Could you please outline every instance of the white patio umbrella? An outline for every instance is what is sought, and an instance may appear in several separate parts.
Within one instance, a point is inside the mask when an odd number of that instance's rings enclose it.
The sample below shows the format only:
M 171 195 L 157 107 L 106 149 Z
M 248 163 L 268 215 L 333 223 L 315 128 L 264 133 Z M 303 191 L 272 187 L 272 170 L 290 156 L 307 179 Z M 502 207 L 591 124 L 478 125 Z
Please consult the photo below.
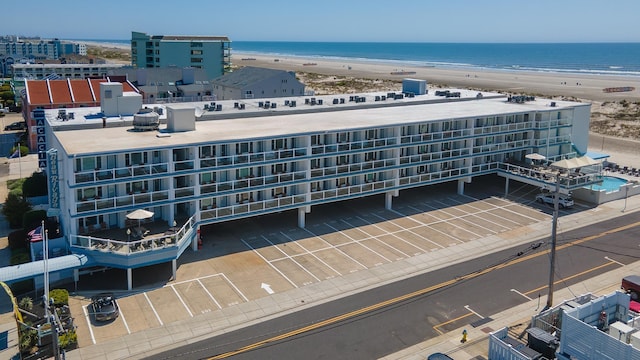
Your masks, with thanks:
M 143 209 L 137 209 L 126 215 L 126 218 L 129 219 L 134 220 L 138 220 L 139 229 L 141 220 L 146 219 L 153 217 L 154 213 L 150 211 Z
M 533 153 L 525 155 L 525 158 L 533 160 L 545 160 L 546 158 L 545 156 L 537 153 Z

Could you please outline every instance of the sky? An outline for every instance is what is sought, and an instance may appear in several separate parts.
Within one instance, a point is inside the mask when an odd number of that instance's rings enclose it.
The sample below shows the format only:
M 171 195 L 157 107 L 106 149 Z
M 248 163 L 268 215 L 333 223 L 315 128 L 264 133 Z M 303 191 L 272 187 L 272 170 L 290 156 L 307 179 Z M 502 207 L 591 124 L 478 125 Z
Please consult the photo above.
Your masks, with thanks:
M 132 30 L 154 35 L 196 35 L 227 36 L 232 41 L 288 41 L 443 42 L 640 42 L 640 30 L 637 25 L 640 8 L 640 0 L 363 0 L 225 0 L 192 1 L 110 0 L 91 5 L 92 1 L 80 0 L 29 0 L 29 9 L 38 9 L 21 15 L 4 15 L 0 27 L 0 35 L 39 36 L 43 38 L 76 39 L 107 39 L 130 40 Z

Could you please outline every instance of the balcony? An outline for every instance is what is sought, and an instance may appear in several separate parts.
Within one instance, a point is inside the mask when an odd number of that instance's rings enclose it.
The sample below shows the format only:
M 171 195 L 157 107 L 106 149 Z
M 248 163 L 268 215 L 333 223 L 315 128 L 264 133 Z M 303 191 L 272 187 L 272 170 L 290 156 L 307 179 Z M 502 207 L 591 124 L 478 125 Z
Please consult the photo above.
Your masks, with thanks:
M 184 225 L 178 228 L 171 227 L 164 221 L 156 221 L 143 224 L 145 232 L 141 232 L 135 227 L 129 235 L 124 228 L 107 229 L 104 224 L 93 231 L 90 236 L 86 235 L 71 235 L 71 249 L 73 253 L 79 253 L 91 255 L 97 263 L 108 266 L 121 267 L 131 267 L 142 266 L 150 262 L 169 261 L 177 258 L 182 251 L 189 245 L 196 235 L 194 217 L 185 221 Z M 135 233 L 142 233 L 140 238 L 133 235 Z

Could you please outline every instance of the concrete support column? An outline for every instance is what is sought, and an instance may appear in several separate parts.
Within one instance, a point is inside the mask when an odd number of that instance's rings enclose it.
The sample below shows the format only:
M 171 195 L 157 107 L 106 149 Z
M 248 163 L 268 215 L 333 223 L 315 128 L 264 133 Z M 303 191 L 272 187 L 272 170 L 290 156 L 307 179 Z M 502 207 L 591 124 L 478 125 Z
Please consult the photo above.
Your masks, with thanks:
M 393 194 L 392 192 L 389 192 L 385 193 L 385 209 L 390 210 L 392 210 L 392 202 Z
M 200 238 L 200 228 L 199 225 L 196 231 L 196 236 L 192 239 L 191 246 L 191 247 L 194 252 L 197 251 L 198 251 L 198 242 Z
M 174 259 L 172 261 L 172 280 L 174 280 L 176 279 L 177 267 L 177 261 L 178 260 Z
M 305 212 L 305 207 L 301 207 L 299 208 L 298 209 L 298 227 L 304 229 L 305 227 L 305 219 L 306 221 Z
M 460 195 L 464 195 L 464 187 L 465 181 L 463 179 L 459 179 L 461 180 L 458 180 L 458 186 L 457 193 Z
M 131 268 L 127 268 L 126 270 L 127 276 L 127 288 L 130 292 L 132 289 L 132 270 Z
M 505 192 L 504 197 L 507 198 L 509 191 L 509 178 L 507 177 L 505 177 Z

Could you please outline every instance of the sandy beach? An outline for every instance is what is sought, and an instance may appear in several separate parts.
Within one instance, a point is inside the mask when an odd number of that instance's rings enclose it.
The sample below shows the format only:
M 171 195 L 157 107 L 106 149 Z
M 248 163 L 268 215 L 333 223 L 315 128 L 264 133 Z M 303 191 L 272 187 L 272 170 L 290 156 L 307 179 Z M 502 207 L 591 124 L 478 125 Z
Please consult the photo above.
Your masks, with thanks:
M 519 94 L 532 94 L 542 97 L 556 97 L 592 103 L 592 129 L 596 122 L 600 122 L 598 133 L 591 132 L 589 150 L 599 152 L 604 152 L 611 155 L 610 161 L 640 168 L 640 142 L 632 138 L 639 138 L 640 128 L 634 130 L 627 125 L 621 128 L 620 121 L 615 119 L 622 113 L 633 115 L 640 107 L 640 77 L 628 76 L 612 76 L 584 74 L 543 73 L 539 72 L 475 70 L 431 67 L 407 66 L 401 67 L 387 63 L 368 61 L 323 59 L 234 52 L 232 56 L 233 67 L 251 66 L 294 71 L 303 82 L 318 93 L 349 93 L 370 91 L 397 90 L 403 78 L 412 78 L 425 79 L 432 86 L 482 89 Z M 130 46 L 126 44 L 83 41 L 88 47 L 130 52 Z M 604 93 L 604 88 L 629 86 L 637 88 L 632 92 Z M 624 107 L 619 104 L 624 100 L 628 101 L 632 106 Z M 347 83 L 343 86 L 336 87 L 335 82 Z M 405 73 L 395 75 L 391 73 Z
M 240 53 L 236 52 L 231 54 L 234 67 L 253 66 L 300 72 L 305 72 L 346 77 L 400 81 L 404 78 L 426 79 L 429 84 L 445 87 L 455 87 L 532 94 L 540 96 L 556 96 L 601 102 L 626 100 L 637 101 L 640 96 L 640 77 L 604 75 L 531 72 L 518 70 L 510 71 L 495 71 L 482 69 L 444 68 L 428 66 L 401 66 L 380 62 L 356 60 L 336 60 L 287 56 L 277 57 L 273 55 Z M 118 43 L 105 43 L 85 41 L 69 41 L 77 43 L 83 43 L 90 47 L 130 52 L 130 45 Z M 607 93 L 602 90 L 613 87 L 635 87 L 635 91 L 627 92 Z M 395 75 L 391 73 L 406 73 Z
M 404 78 L 426 79 L 428 83 L 449 87 L 473 88 L 487 90 L 496 90 L 514 93 L 524 93 L 538 95 L 572 97 L 600 102 L 621 100 L 636 101 L 640 95 L 640 77 L 591 75 L 513 71 L 472 70 L 434 67 L 405 66 L 401 67 L 392 64 L 349 60 L 332 60 L 297 57 L 279 57 L 268 55 L 232 53 L 232 63 L 236 66 L 252 66 L 301 72 L 310 72 L 327 75 L 347 76 L 356 78 L 383 79 L 400 81 Z M 631 92 L 609 93 L 602 92 L 604 88 L 629 86 L 637 89 Z M 407 73 L 393 76 L 392 72 Z

